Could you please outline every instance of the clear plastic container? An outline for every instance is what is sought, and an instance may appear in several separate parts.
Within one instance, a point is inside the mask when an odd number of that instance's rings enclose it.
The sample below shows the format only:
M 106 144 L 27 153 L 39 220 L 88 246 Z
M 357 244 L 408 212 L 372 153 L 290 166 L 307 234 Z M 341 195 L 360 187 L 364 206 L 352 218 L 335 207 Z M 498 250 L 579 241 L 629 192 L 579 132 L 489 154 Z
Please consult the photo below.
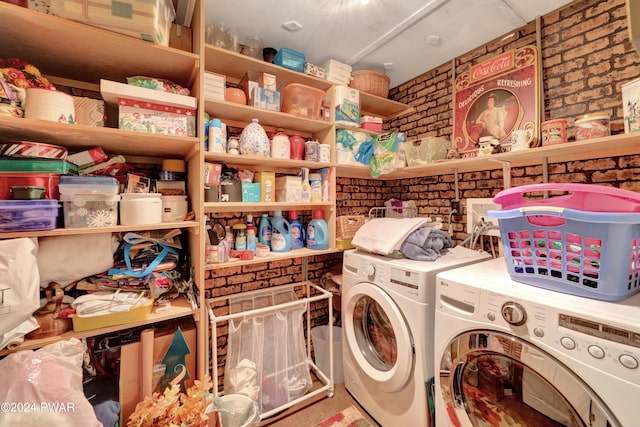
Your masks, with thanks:
M 64 222 L 65 228 L 82 228 L 111 227 L 118 225 L 118 210 L 120 195 L 86 194 L 60 194 L 60 201 L 63 202 Z
M 119 193 L 119 183 L 116 178 L 110 177 L 88 176 L 61 176 L 58 187 L 61 195 L 91 194 L 108 196 L 112 196 Z
M 50 230 L 56 228 L 59 204 L 57 200 L 2 200 L 0 203 L 0 232 L 12 232 L 29 231 Z

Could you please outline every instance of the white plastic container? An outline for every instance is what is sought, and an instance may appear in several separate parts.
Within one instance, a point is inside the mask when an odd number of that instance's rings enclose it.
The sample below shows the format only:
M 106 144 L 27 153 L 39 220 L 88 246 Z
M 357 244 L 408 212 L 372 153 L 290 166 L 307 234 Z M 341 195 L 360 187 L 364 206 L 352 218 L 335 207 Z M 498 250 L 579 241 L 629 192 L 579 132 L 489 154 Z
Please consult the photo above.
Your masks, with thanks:
M 64 222 L 65 228 L 80 228 L 111 227 L 118 225 L 118 203 L 120 199 L 120 195 L 86 194 L 60 194 L 60 200 L 63 204 Z
M 167 195 L 161 197 L 162 201 L 162 222 L 176 222 L 183 221 L 188 211 L 188 205 L 187 196 L 181 195 Z
M 162 222 L 162 197 L 161 193 L 122 193 L 120 204 L 120 225 L 135 225 L 158 224 Z

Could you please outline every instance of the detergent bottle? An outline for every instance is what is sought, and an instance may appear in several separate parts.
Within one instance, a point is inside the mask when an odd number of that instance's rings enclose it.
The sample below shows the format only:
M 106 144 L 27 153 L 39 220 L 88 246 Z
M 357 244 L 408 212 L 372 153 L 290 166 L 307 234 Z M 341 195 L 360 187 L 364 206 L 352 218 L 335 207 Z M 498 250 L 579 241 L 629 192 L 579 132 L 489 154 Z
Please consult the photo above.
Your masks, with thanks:
M 281 211 L 275 211 L 273 216 L 271 219 L 272 228 L 271 241 L 271 248 L 272 252 L 288 252 L 291 248 L 291 238 L 290 234 L 291 226 L 289 222 L 283 217 Z
M 305 247 L 304 236 L 304 227 L 298 216 L 298 212 L 294 210 L 289 212 L 289 221 L 291 226 L 290 230 L 291 244 L 291 249 L 299 249 Z
M 267 214 L 262 214 L 262 216 L 259 224 L 258 233 L 258 239 L 259 243 L 268 247 L 271 247 L 272 227 L 271 222 Z
M 313 210 L 313 218 L 309 223 L 307 227 L 306 242 L 309 249 L 321 250 L 328 249 L 328 227 L 327 223 L 324 219 L 322 210 Z

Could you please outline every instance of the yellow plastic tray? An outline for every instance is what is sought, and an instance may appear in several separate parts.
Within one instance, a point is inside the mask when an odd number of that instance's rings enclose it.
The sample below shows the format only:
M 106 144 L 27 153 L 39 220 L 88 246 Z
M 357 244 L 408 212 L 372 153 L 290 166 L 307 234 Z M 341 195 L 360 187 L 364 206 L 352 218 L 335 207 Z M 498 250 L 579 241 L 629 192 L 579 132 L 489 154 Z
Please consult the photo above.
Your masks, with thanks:
M 152 310 L 153 304 L 153 300 L 134 308 L 127 312 L 115 313 L 107 315 L 91 317 L 78 317 L 77 315 L 73 314 L 69 316 L 72 320 L 74 331 L 78 332 L 119 325 L 128 323 L 141 322 L 147 320 Z

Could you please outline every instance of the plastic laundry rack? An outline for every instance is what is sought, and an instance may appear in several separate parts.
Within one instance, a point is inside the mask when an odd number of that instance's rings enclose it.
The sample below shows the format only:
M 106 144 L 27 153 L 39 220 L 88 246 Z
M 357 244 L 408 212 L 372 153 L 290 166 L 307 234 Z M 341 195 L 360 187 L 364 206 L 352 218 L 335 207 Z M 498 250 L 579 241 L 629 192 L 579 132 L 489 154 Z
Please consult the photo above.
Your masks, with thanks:
M 322 371 L 313 361 L 311 357 L 311 305 L 315 302 L 326 300 L 329 311 L 329 318 L 333 319 L 333 307 L 331 303 L 332 293 L 308 281 L 300 283 L 270 287 L 270 288 L 213 298 L 207 300 L 209 317 L 211 328 L 211 352 L 214 372 L 212 376 L 213 388 L 213 393 L 216 397 L 220 394 L 217 370 L 218 350 L 217 346 L 219 329 L 221 324 L 227 324 L 227 329 L 231 327 L 231 321 L 251 319 L 260 316 L 276 315 L 293 309 L 304 308 L 304 316 L 306 316 L 306 360 L 302 361 L 314 373 L 323 385 L 318 388 L 313 387 L 303 395 L 292 398 L 287 402 L 269 410 L 261 412 L 260 418 L 265 419 L 299 403 L 326 392 L 328 397 L 333 397 L 334 391 L 333 328 L 329 328 L 329 348 L 330 360 L 328 373 Z M 297 297 L 293 300 L 278 303 L 278 298 L 273 298 L 274 304 L 266 306 L 254 304 L 242 304 L 243 310 L 229 314 L 217 315 L 214 311 L 224 311 L 229 313 L 233 298 L 240 297 L 247 300 L 258 299 L 266 291 L 272 291 L 275 295 L 293 291 Z M 282 372 L 275 372 L 264 376 L 276 377 Z M 227 358 L 229 355 L 229 349 L 227 349 Z M 301 299 L 298 295 L 304 295 Z M 225 376 L 230 374 L 225 372 Z

